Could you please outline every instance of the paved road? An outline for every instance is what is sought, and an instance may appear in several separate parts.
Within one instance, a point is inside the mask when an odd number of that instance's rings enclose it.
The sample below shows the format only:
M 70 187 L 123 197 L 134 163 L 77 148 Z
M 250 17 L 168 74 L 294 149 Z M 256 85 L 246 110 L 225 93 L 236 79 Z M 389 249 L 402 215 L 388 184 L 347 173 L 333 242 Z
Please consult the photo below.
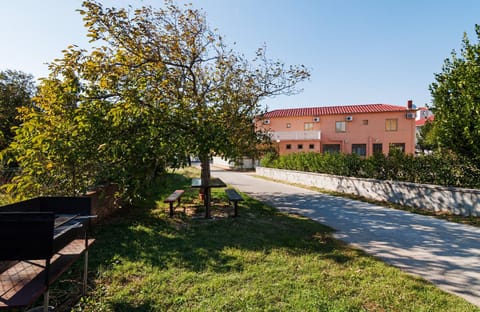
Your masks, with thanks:
M 403 270 L 417 275 L 438 285 L 441 289 L 458 295 L 480 307 L 480 228 L 451 223 L 434 218 L 386 208 L 358 201 L 323 194 L 294 186 L 269 181 L 255 177 L 251 174 L 227 171 L 213 167 L 212 176 L 218 177 L 243 192 L 283 211 L 301 214 L 336 229 L 335 237 L 356 246 L 377 257 Z

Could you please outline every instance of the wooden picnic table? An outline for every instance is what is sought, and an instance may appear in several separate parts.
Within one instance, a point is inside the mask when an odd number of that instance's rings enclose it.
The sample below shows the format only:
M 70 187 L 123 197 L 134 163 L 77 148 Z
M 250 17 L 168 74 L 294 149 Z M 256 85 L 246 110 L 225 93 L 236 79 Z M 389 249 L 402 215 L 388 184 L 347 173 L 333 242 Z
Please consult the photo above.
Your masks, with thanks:
M 217 178 L 211 178 L 207 186 L 202 185 L 201 180 L 201 178 L 193 178 L 192 181 L 191 186 L 194 188 L 203 188 L 207 187 L 212 188 L 218 187 L 216 188 L 222 187 L 226 187 L 226 185 L 221 179 Z
M 202 185 L 202 179 L 200 178 L 193 178 L 192 180 L 191 187 L 193 188 L 197 188 L 204 189 L 205 191 L 204 206 L 205 204 L 205 218 L 210 218 L 210 214 L 211 188 L 221 188 L 226 187 L 226 185 L 221 179 L 217 178 L 211 178 L 208 183 L 207 185 Z

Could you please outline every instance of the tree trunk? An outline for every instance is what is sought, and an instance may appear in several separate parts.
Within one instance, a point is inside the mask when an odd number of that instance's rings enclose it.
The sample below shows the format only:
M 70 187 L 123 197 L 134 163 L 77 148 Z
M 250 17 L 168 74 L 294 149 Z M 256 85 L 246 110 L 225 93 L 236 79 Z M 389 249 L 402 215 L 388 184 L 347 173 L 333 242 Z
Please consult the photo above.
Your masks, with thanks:
M 210 208 L 211 190 L 208 186 L 210 182 L 210 158 L 208 154 L 206 155 L 202 155 L 200 156 L 201 166 L 201 174 L 202 188 L 200 188 L 200 192 L 204 194 L 205 217 L 206 218 L 210 218 Z

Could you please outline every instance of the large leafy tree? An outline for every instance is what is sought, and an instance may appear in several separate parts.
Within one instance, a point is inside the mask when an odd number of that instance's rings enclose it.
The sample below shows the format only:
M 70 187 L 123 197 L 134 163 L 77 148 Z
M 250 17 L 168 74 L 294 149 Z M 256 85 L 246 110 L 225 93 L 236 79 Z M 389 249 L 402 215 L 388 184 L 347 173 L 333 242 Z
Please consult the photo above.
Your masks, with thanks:
M 65 114 L 65 123 L 77 127 L 78 138 L 74 139 L 76 145 L 83 147 L 80 160 L 86 162 L 94 154 L 97 176 L 119 183 L 133 195 L 144 183 L 169 166 L 182 166 L 187 155 L 199 155 L 202 163 L 202 181 L 208 183 L 210 176 L 209 158 L 214 154 L 235 158 L 252 151 L 261 138 L 254 126 L 254 120 L 261 112 L 260 100 L 269 96 L 295 93 L 297 83 L 309 77 L 308 71 L 302 66 L 286 66 L 280 62 L 267 59 L 264 48 L 259 48 L 256 59 L 249 60 L 227 47 L 222 38 L 207 25 L 204 13 L 191 7 L 179 7 L 168 0 L 162 9 L 155 10 L 150 7 L 143 7 L 135 10 L 129 9 L 104 8 L 99 2 L 85 1 L 81 11 L 92 43 L 98 47 L 88 51 L 72 46 L 65 51 L 63 57 L 51 65 L 52 73 L 44 83 L 75 85 L 75 92 L 70 92 L 73 98 L 72 114 Z M 63 99 L 66 92 L 59 88 L 45 90 L 44 96 Z M 208 208 L 210 198 L 207 193 L 206 202 Z M 61 101 L 55 101 L 60 107 L 64 107 Z M 91 131 L 90 137 L 85 129 Z
M 70 45 L 63 53 L 63 57 L 50 64 L 51 74 L 42 81 L 35 101 L 37 109 L 25 109 L 21 111 L 22 126 L 17 128 L 15 140 L 10 146 L 11 153 L 15 155 L 22 168 L 21 172 L 7 188 L 14 195 L 21 197 L 43 194 L 64 194 L 73 195 L 83 193 L 88 187 L 109 182 L 118 183 L 125 197 L 131 199 L 138 195 L 155 175 L 165 167 L 168 142 L 162 140 L 168 136 L 162 130 L 161 116 L 155 116 L 143 103 L 145 90 L 135 72 L 122 67 L 113 67 L 108 71 L 102 66 L 109 67 L 110 56 L 96 51 L 88 55 L 86 51 Z
M 17 119 L 19 107 L 25 107 L 32 106 L 32 98 L 35 92 L 35 86 L 32 75 L 20 71 L 10 70 L 0 71 L 0 150 L 6 148 L 13 139 L 14 133 L 11 127 L 18 126 L 21 122 Z
M 433 99 L 433 110 L 435 115 L 434 128 L 434 134 L 441 149 L 442 148 L 451 150 L 461 155 L 474 159 L 480 160 L 480 45 L 480 25 L 476 25 L 475 30 L 477 42 L 473 44 L 469 39 L 465 33 L 461 49 L 459 54 L 453 51 L 450 58 L 446 59 L 442 68 L 442 72 L 435 75 L 436 82 L 431 84 L 430 89 Z
M 7 185 L 7 191 L 20 198 L 38 195 L 61 194 L 76 195 L 85 191 L 92 183 L 92 177 L 88 176 L 91 166 L 95 163 L 86 143 L 90 135 L 88 125 L 83 121 L 77 106 L 77 98 L 80 91 L 80 85 L 75 75 L 65 73 L 61 80 L 51 77 L 42 81 L 39 87 L 38 95 L 34 99 L 36 107 L 21 107 L 19 118 L 22 126 L 16 128 L 15 140 L 11 143 L 8 152 L 14 155 L 21 168 L 21 173 L 13 178 L 13 183 Z
M 156 115 L 162 126 L 163 142 L 168 142 L 170 149 L 180 155 L 191 154 L 199 154 L 202 165 L 202 183 L 207 184 L 210 178 L 209 158 L 214 153 L 233 158 L 241 156 L 247 148 L 258 143 L 253 121 L 260 112 L 260 100 L 264 97 L 295 92 L 295 85 L 310 76 L 303 66 L 285 68 L 284 63 L 267 60 L 264 49 L 259 49 L 256 60 L 249 61 L 226 46 L 222 38 L 208 27 L 203 12 L 190 8 L 182 9 L 167 0 L 164 9 L 157 10 L 147 7 L 137 10 L 132 13 L 122 9 L 104 9 L 99 3 L 86 1 L 82 12 L 91 37 L 95 41 L 100 40 L 107 43 L 109 58 L 107 74 L 114 68 L 123 68 L 136 75 L 135 83 L 140 83 L 143 93 L 138 98 L 137 104 Z M 206 194 L 206 204 L 208 210 L 209 194 Z

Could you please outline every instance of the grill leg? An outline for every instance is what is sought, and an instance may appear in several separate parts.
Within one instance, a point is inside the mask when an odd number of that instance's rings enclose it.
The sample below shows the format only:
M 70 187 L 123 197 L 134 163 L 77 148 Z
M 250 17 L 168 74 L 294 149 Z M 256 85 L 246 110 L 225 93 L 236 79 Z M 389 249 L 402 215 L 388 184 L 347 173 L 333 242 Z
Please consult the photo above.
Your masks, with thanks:
M 85 252 L 84 259 L 84 266 L 83 279 L 82 296 L 85 296 L 87 292 L 87 285 L 88 267 L 88 248 Z
M 49 289 L 50 283 L 49 279 L 50 275 L 50 259 L 46 259 L 45 264 L 45 282 L 46 290 L 44 294 L 44 301 L 43 310 L 44 312 L 48 312 L 49 310 Z
M 44 300 L 43 311 L 45 312 L 49 312 L 49 291 L 48 288 L 44 294 Z

